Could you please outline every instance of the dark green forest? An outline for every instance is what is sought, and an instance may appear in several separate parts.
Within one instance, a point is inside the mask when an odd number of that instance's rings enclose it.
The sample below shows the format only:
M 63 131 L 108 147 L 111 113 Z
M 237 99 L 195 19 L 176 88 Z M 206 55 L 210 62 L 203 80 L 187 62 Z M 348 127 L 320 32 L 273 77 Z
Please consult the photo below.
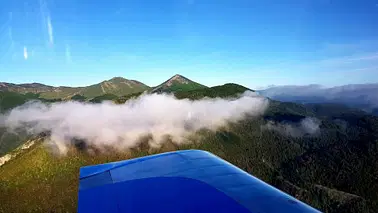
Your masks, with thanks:
M 227 130 L 221 130 L 216 133 L 207 133 L 206 143 L 200 144 L 197 148 L 208 150 L 226 159 L 252 174 L 325 212 L 375 212 L 378 208 L 378 118 L 365 112 L 338 104 L 300 104 L 270 100 L 270 105 L 263 118 L 257 119 L 253 118 L 247 119 L 235 124 L 230 124 Z M 268 121 L 273 121 L 279 123 L 296 123 L 307 117 L 316 117 L 321 121 L 320 128 L 320 134 L 314 135 L 307 135 L 297 138 L 285 135 L 275 131 L 261 131 L 260 127 Z M 188 98 L 192 100 L 197 100 L 206 97 L 235 97 L 249 89 L 236 84 L 224 84 L 226 85 L 189 91 L 176 92 L 175 96 L 179 99 Z

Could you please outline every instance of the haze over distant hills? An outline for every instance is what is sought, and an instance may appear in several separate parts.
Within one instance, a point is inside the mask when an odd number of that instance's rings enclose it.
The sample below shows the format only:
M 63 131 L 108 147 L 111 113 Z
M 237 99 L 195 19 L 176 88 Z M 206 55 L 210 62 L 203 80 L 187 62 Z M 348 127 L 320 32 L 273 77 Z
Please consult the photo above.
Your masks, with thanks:
M 302 103 L 331 103 L 344 104 L 348 106 L 358 108 L 368 112 L 377 113 L 378 111 L 378 83 L 376 84 L 353 84 L 347 85 L 328 88 L 313 84 L 314 85 L 295 86 L 291 85 L 283 86 L 274 86 L 267 89 L 258 91 L 260 94 L 273 99 L 281 101 L 293 102 Z

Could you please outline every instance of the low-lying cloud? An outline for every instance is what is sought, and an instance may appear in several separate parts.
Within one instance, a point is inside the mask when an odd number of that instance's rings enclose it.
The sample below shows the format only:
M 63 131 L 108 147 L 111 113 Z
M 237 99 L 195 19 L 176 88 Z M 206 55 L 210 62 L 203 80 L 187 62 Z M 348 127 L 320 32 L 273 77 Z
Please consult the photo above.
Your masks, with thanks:
M 296 137 L 302 137 L 307 134 L 311 135 L 315 135 L 319 132 L 320 128 L 319 127 L 321 123 L 318 119 L 311 117 L 306 117 L 299 122 L 297 123 L 283 123 L 272 121 L 268 121 L 266 125 L 261 126 L 262 131 L 268 130 L 272 131 L 276 131 L 287 136 Z
M 264 90 L 260 90 L 259 93 L 264 96 L 277 100 L 282 101 L 294 102 L 307 103 L 334 103 L 343 104 L 370 112 L 378 107 L 378 97 L 377 93 L 378 89 L 378 84 L 351 84 L 349 85 L 339 86 L 328 88 L 318 85 L 292 86 L 289 85 L 285 86 L 277 86 L 269 88 Z
M 251 92 L 246 92 L 236 99 L 205 99 L 193 101 L 187 99 L 179 100 L 172 95 L 164 94 L 145 94 L 136 99 L 129 100 L 125 104 L 119 105 L 108 102 L 97 104 L 73 102 L 65 102 L 50 104 L 46 104 L 38 102 L 32 102 L 16 108 L 0 118 L 0 124 L 6 127 L 11 131 L 27 130 L 31 134 L 37 134 L 45 132 L 50 132 L 49 143 L 58 149 L 60 153 L 66 153 L 73 139 L 85 140 L 88 145 L 99 148 L 106 146 L 125 149 L 136 146 L 141 137 L 149 136 L 149 145 L 159 147 L 168 134 L 174 143 L 184 143 L 186 137 L 192 133 L 204 128 L 214 130 L 230 122 L 234 122 L 243 119 L 246 115 L 257 116 L 263 114 L 268 105 L 268 100 Z

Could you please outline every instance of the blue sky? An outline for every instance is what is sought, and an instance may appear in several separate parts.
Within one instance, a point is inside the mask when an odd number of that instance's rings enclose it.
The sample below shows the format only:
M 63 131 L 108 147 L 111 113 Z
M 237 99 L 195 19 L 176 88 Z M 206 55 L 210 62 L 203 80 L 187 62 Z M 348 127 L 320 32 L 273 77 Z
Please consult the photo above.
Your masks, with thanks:
M 38 82 L 53 85 L 80 86 L 92 84 L 117 76 L 139 80 L 151 86 L 157 85 L 177 73 L 209 86 L 230 82 L 240 83 L 251 88 L 259 88 L 270 85 L 280 85 L 293 84 L 299 85 L 316 83 L 328 86 L 356 83 L 378 83 L 378 1 L 362 0 L 275 0 L 254 1 L 249 0 L 113 0 L 1 0 L 0 5 L 0 81 L 17 83 Z

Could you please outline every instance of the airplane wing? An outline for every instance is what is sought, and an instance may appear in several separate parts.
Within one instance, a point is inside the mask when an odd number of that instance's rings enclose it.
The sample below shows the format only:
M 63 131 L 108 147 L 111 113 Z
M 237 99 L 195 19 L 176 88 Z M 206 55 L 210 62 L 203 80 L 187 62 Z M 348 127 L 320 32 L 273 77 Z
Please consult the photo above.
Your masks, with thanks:
M 303 212 L 315 213 L 319 211 L 277 189 L 218 157 L 208 152 L 199 150 L 187 150 L 166 153 L 105 164 L 82 167 L 80 173 L 78 208 L 78 213 L 107 212 L 134 212 L 138 213 L 147 212 L 162 212 L 166 213 L 175 212 L 229 212 L 242 213 L 246 212 L 259 213 L 288 212 L 292 213 Z

